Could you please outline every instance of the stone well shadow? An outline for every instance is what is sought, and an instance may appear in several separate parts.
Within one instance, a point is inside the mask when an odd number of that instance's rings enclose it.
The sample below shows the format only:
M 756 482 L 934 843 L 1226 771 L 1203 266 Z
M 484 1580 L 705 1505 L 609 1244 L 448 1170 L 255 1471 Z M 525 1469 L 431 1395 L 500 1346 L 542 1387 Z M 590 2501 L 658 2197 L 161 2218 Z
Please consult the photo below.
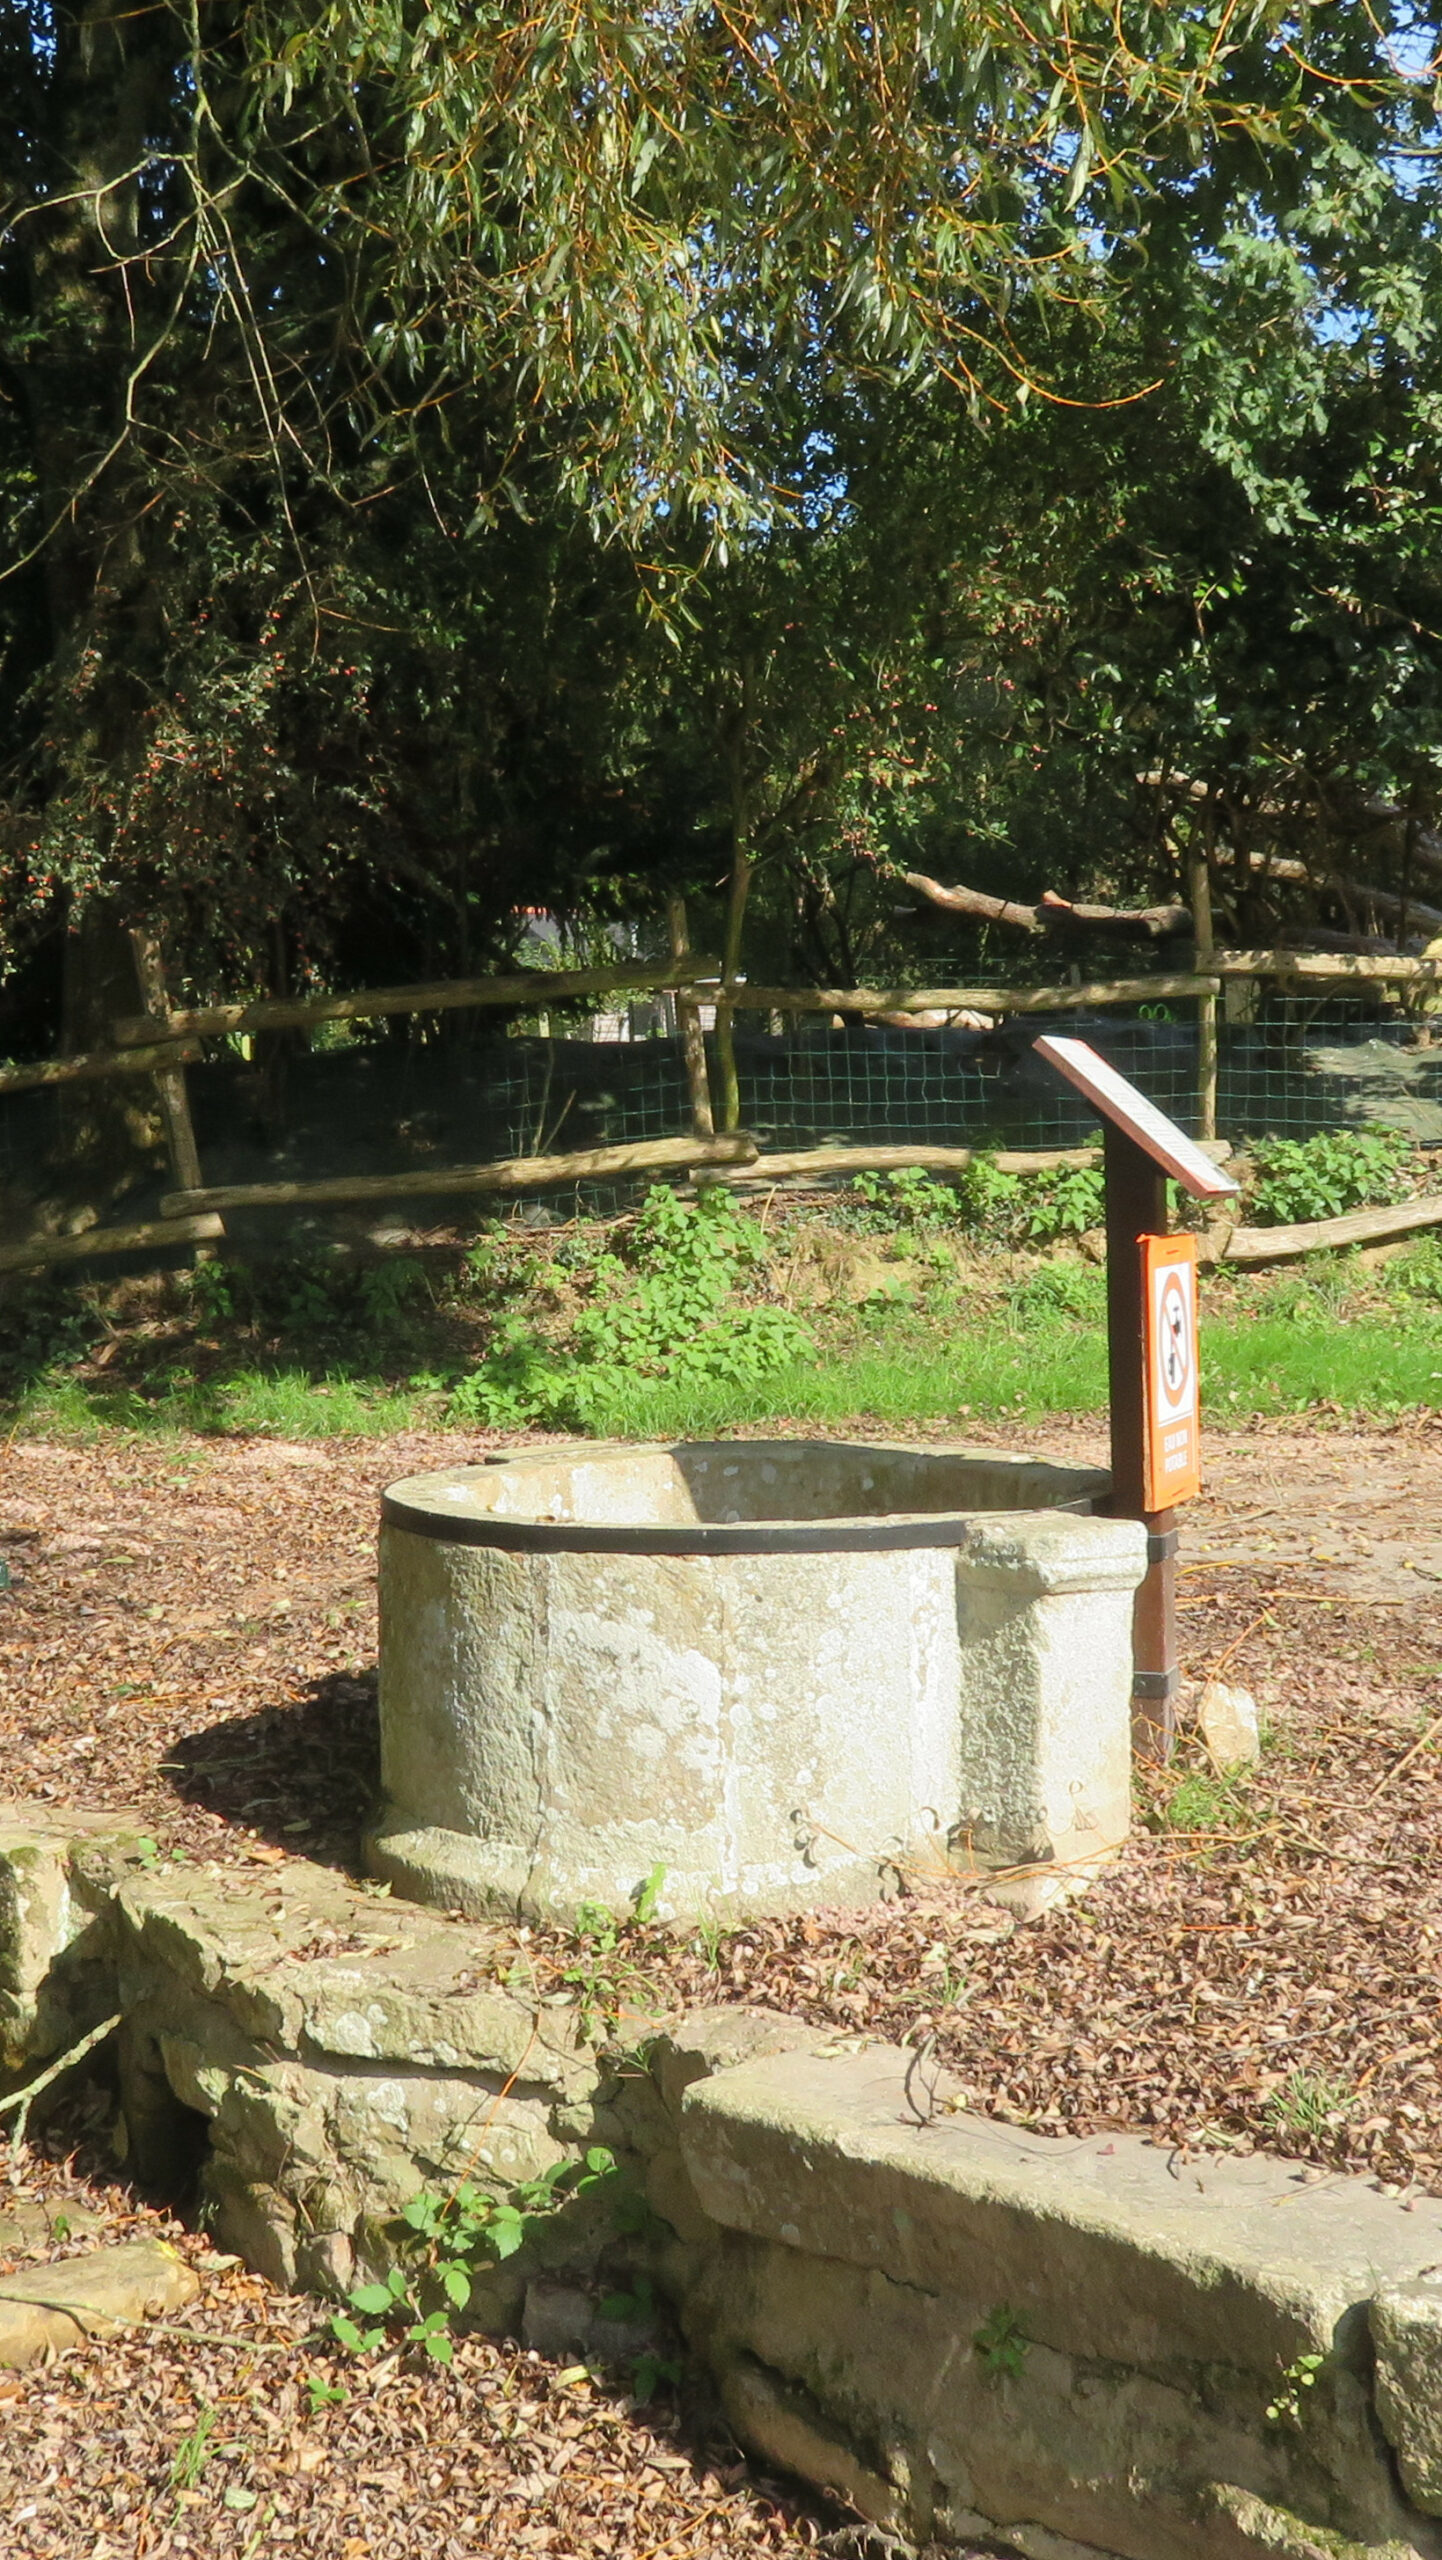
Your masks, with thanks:
M 168 1752 L 164 1771 L 179 1796 L 272 1845 L 356 1875 L 364 1873 L 360 1845 L 361 1826 L 372 1815 L 379 1790 L 379 1735 L 376 1671 L 354 1675 L 333 1674 L 312 1683 L 298 1700 L 223 1720 L 177 1740 Z

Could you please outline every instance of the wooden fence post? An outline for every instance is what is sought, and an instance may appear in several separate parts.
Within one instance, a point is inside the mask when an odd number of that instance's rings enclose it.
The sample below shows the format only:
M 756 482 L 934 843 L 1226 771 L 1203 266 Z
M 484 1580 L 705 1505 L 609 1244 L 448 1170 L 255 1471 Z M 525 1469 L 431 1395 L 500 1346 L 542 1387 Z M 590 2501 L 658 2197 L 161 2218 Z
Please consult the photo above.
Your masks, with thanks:
M 178 1064 L 156 1068 L 153 1080 L 163 1120 L 174 1189 L 200 1189 L 203 1178 L 189 1105 L 185 1070 Z M 155 938 L 135 928 L 129 933 L 139 984 L 148 1014 L 155 1016 L 160 1038 L 167 1037 L 168 1017 L 163 960 Z

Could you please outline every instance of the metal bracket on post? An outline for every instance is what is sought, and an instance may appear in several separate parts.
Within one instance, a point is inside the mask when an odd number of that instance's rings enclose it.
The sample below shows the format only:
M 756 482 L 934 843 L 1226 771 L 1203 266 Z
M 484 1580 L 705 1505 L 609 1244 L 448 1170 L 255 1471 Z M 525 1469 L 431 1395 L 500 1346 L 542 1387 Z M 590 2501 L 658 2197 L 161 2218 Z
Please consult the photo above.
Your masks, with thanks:
M 1079 1040 L 1044 1035 L 1034 1045 L 1102 1115 L 1106 1198 L 1107 1290 L 1112 1515 L 1144 1520 L 1147 1530 L 1147 1569 L 1136 1595 L 1133 1619 L 1133 1741 L 1141 1756 L 1165 1761 L 1173 1749 L 1180 1674 L 1176 1622 L 1177 1530 L 1174 1509 L 1158 1507 L 1148 1448 L 1154 1424 L 1148 1378 L 1154 1355 L 1154 1320 L 1147 1283 L 1146 1242 L 1168 1234 L 1166 1179 L 1175 1178 L 1196 1197 L 1213 1198 L 1235 1194 L 1239 1186 L 1094 1050 Z

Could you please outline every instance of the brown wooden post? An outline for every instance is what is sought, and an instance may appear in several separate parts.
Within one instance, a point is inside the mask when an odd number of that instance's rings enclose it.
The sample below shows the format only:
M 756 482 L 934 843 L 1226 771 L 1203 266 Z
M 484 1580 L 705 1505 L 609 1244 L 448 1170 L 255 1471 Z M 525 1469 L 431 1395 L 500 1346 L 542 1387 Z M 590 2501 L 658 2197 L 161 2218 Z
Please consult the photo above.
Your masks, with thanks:
M 1110 1408 L 1111 1513 L 1145 1522 L 1148 1538 L 1148 1566 L 1133 1607 L 1133 1741 L 1141 1756 L 1166 1760 L 1174 1747 L 1179 1669 L 1175 1608 L 1178 1535 L 1173 1510 L 1149 1511 L 1146 1504 L 1145 1316 L 1140 1238 L 1167 1232 L 1166 1173 L 1121 1126 L 1107 1120 L 1103 1130 L 1107 1259 L 1107 1293 Z
M 156 1069 L 154 1084 L 165 1130 L 174 1189 L 199 1189 L 203 1179 L 190 1111 L 184 1067 L 177 1064 Z M 141 991 L 149 1014 L 156 1017 L 163 1036 L 168 1022 L 164 967 L 158 943 L 140 929 L 132 929 L 130 939 Z
M 1194 1255 L 1191 1238 L 1167 1242 L 1167 1177 L 1174 1177 L 1197 1199 L 1235 1196 L 1238 1186 L 1141 1092 L 1084 1042 L 1048 1033 L 1035 1043 L 1036 1050 L 1082 1093 L 1103 1118 L 1104 1147 L 1112 1486 L 1108 1507 L 1113 1515 L 1139 1519 L 1147 1531 L 1146 1570 L 1134 1604 L 1132 1739 L 1142 1756 L 1165 1760 L 1174 1743 L 1179 1672 L 1176 1624 L 1176 1509 L 1149 1509 L 1149 1497 L 1165 1482 L 1179 1499 L 1201 1490 Z

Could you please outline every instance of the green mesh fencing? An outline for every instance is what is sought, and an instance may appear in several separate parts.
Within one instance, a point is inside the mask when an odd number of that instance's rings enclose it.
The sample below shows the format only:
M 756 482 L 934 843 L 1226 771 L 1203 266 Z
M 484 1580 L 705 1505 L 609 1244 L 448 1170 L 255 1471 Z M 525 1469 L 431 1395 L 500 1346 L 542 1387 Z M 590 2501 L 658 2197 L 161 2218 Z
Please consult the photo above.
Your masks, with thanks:
M 1198 1034 L 1195 1005 L 1175 1004 L 1011 1020 L 986 1033 L 893 1029 L 857 1022 L 840 1031 L 820 1024 L 781 1038 L 754 1029 L 738 1016 L 735 1038 L 742 1123 L 771 1151 L 873 1142 L 1045 1148 L 1086 1143 L 1096 1132 L 1094 1116 L 1031 1047 L 1041 1030 L 1062 1030 L 1088 1041 L 1184 1128 L 1195 1133 L 1198 1119 Z M 1442 1144 L 1442 1045 L 1432 1047 L 1428 1027 L 1357 1001 L 1268 990 L 1254 1020 L 1219 1022 L 1218 1129 L 1236 1143 L 1267 1135 L 1304 1136 L 1325 1128 L 1379 1120 L 1426 1144 Z M 582 1044 L 515 1043 L 495 1105 L 506 1113 L 507 1152 L 523 1153 L 679 1135 L 690 1129 L 688 1092 L 678 1043 L 659 1037 L 585 1051 Z

